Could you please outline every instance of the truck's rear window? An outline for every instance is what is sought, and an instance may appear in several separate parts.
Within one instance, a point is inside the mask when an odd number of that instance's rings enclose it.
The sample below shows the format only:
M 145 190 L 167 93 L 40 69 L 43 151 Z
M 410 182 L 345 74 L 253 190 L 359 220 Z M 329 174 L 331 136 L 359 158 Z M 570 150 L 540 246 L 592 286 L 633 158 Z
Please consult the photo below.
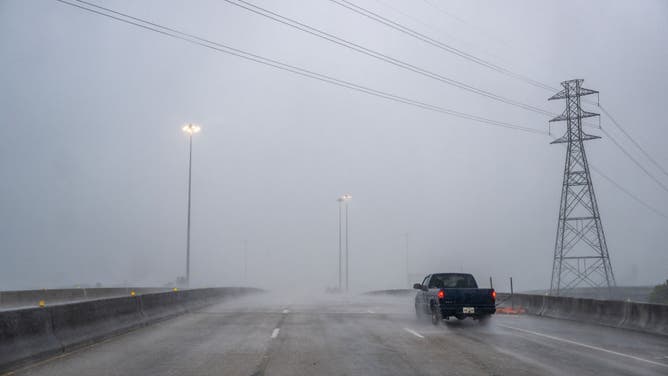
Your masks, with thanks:
M 472 275 L 464 274 L 436 274 L 431 277 L 429 284 L 429 288 L 477 288 L 476 282 Z

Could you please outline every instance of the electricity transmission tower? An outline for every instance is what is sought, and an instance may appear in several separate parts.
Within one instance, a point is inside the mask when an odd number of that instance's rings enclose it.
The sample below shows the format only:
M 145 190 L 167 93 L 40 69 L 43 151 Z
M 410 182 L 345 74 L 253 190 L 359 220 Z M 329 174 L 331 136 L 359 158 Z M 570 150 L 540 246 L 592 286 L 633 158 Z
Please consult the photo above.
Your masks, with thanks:
M 550 291 L 550 295 L 560 295 L 577 286 L 604 287 L 610 288 L 616 286 L 599 211 L 584 147 L 584 141 L 600 138 L 583 132 L 581 119 L 600 115 L 581 109 L 581 97 L 599 92 L 581 87 L 583 79 L 577 79 L 562 82 L 563 89 L 548 100 L 566 99 L 566 111 L 549 122 L 566 121 L 566 134 L 552 142 L 552 144 L 567 143 L 567 149 L 556 238 Z

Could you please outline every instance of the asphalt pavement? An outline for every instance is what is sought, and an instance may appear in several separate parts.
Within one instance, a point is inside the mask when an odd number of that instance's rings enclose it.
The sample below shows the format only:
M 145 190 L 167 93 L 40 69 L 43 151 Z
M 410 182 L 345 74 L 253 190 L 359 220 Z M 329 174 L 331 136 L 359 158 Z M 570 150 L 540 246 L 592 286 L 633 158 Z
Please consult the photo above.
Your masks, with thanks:
M 13 375 L 343 375 L 668 375 L 668 337 L 569 321 L 527 316 L 495 315 L 486 326 L 470 319 L 434 326 L 426 319 L 415 318 L 411 297 L 380 297 L 317 294 L 298 296 L 265 293 L 231 300 L 130 332 L 120 336 L 16 370 Z

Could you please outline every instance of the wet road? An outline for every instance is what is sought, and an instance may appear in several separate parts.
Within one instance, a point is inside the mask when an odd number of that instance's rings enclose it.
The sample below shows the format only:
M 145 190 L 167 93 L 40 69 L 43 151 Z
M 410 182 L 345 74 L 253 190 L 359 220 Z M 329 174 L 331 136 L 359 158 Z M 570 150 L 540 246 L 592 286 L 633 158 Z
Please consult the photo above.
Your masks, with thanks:
M 470 320 L 437 326 L 416 319 L 409 297 L 352 297 L 319 295 L 315 299 L 283 298 L 273 294 L 260 294 L 225 302 L 111 339 L 16 371 L 15 375 L 353 375 L 643 375 L 668 375 L 668 337 L 566 321 L 526 316 L 495 316 L 486 327 Z

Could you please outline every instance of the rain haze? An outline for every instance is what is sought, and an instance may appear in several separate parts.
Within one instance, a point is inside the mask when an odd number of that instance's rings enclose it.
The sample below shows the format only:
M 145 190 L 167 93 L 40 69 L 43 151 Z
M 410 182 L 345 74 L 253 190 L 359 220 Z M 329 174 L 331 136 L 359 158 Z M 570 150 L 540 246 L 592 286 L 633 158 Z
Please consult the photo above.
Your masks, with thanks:
M 1 247 L 0 290 L 89 285 L 124 285 L 163 286 L 185 275 L 189 137 L 180 129 L 188 122 L 202 126 L 192 139 L 191 285 L 324 289 L 338 284 L 339 196 L 349 194 L 350 287 L 355 291 L 407 287 L 429 272 L 470 272 L 485 286 L 490 275 L 503 292 L 511 275 L 518 290 L 549 289 L 566 148 L 549 143 L 566 131 L 564 123 L 553 123 L 548 136 L 548 116 L 475 94 L 308 34 L 224 1 L 100 1 L 96 4 L 212 41 L 331 77 L 436 106 L 522 127 L 517 129 L 461 118 L 333 85 L 154 32 L 55 1 L 0 0 L 0 105 L 3 131 L 0 140 L 0 230 Z M 563 81 L 582 77 L 584 87 L 600 91 L 600 103 L 660 166 L 668 166 L 665 89 L 668 85 L 668 5 L 666 1 L 512 1 L 438 1 L 361 0 L 356 3 L 468 53 L 556 88 Z M 618 286 L 654 285 L 665 281 L 668 262 L 668 176 L 653 164 L 603 115 L 600 123 L 659 183 L 653 180 L 602 132 L 595 117 L 586 131 L 603 138 L 585 143 L 616 282 Z M 255 0 L 251 3 L 420 68 L 555 114 L 564 111 L 564 101 L 546 101 L 553 93 L 446 52 L 327 0 Z M 582 105 L 589 111 L 600 112 L 595 96 Z

